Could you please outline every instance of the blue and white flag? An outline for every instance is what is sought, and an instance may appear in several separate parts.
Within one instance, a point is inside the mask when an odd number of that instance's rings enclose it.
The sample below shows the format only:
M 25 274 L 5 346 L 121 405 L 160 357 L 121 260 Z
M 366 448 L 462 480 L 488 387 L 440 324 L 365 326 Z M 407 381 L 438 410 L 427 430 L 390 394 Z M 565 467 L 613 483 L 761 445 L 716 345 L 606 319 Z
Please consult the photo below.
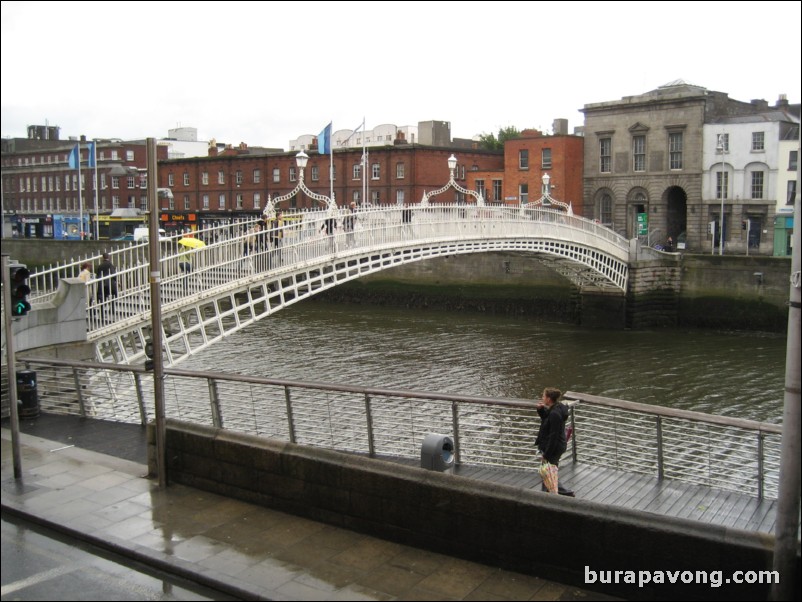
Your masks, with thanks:
M 80 169 L 80 153 L 79 146 L 77 143 L 72 150 L 69 155 L 68 163 L 70 168 L 75 169 Z
M 96 141 L 92 141 L 88 143 L 88 168 L 92 168 L 96 167 Z
M 330 122 L 320 133 L 318 136 L 318 148 L 319 154 L 332 154 L 331 141 L 331 136 L 332 122 Z

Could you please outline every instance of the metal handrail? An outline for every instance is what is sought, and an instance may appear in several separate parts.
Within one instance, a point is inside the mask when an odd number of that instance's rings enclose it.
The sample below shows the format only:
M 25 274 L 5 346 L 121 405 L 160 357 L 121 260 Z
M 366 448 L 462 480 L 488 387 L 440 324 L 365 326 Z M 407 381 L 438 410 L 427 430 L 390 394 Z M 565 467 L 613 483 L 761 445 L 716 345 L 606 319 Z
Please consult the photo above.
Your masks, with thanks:
M 526 400 L 269 378 L 216 372 L 165 368 L 165 403 L 167 416 L 251 434 L 378 457 L 419 458 L 421 440 L 429 432 L 453 436 L 458 463 L 532 470 L 539 455 L 533 442 L 540 423 L 534 401 Z M 570 454 L 565 455 L 562 462 L 580 462 L 746 493 L 762 498 L 777 496 L 782 428 L 778 425 L 667 408 L 568 391 L 573 431 Z M 39 401 L 45 412 L 76 414 L 124 422 L 145 423 L 154 416 L 152 375 L 141 366 L 26 357 L 23 364 L 37 372 Z

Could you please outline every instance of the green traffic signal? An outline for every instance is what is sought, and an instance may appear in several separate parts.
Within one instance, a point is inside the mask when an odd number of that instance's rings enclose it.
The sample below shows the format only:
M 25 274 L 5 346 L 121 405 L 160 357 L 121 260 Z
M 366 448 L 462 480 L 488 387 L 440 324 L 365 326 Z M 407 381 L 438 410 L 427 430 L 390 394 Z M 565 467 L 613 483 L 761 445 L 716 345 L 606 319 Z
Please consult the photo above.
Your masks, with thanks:
M 12 268 L 11 279 L 11 312 L 12 316 L 25 316 L 31 310 L 31 306 L 27 299 L 31 291 L 27 283 L 30 273 L 28 269 L 24 267 Z

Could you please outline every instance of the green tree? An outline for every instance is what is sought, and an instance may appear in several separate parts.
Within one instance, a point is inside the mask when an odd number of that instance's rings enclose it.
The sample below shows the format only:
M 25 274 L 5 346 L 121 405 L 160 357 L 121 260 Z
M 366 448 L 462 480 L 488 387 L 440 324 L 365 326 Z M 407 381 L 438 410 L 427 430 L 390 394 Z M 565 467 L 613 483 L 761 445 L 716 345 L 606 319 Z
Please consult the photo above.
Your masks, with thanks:
M 481 148 L 489 150 L 503 150 L 505 141 L 520 137 L 520 132 L 515 126 L 507 126 L 509 127 L 499 129 L 497 136 L 492 133 L 488 134 L 484 133 L 479 136 L 479 144 Z

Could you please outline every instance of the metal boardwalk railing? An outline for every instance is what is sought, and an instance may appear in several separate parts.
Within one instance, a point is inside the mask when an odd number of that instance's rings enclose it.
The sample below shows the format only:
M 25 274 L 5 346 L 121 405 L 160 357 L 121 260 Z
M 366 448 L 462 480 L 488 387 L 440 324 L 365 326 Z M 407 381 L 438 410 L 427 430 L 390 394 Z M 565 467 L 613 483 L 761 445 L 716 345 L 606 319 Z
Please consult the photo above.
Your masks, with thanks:
M 421 441 L 426 434 L 436 433 L 451 436 L 455 443 L 456 464 L 531 471 L 539 456 L 533 442 L 540 423 L 533 401 L 276 379 L 167 368 L 164 382 L 166 414 L 173 418 L 297 443 L 374 456 L 419 459 Z M 660 481 L 690 483 L 746 494 L 759 499 L 776 499 L 779 479 L 781 426 L 569 392 L 565 396 L 570 403 L 574 436 L 561 464 L 588 465 L 652 476 Z M 152 373 L 144 371 L 143 367 L 27 358 L 24 366 L 36 372 L 42 411 L 145 424 L 154 417 Z
M 493 251 L 527 252 L 547 259 L 556 269 L 579 285 L 613 289 L 624 293 L 628 281 L 629 241 L 593 221 L 551 209 L 535 208 L 518 209 L 502 206 L 418 205 L 368 208 L 357 212 L 355 230 L 347 232 L 340 227 L 326 234 L 330 219 L 342 226 L 345 213 L 339 209 L 288 213 L 279 232 L 254 231 L 255 222 L 243 222 L 199 231 L 191 235 L 205 244 L 196 249 L 178 245 L 179 234 L 161 243 L 159 274 L 163 314 L 177 323 L 164 327 L 169 333 L 200 325 L 194 341 L 182 340 L 183 347 L 202 347 L 217 337 L 299 299 L 339 283 L 406 263 L 438 256 Z M 90 279 L 86 287 L 87 312 L 87 338 L 103 346 L 103 341 L 138 331 L 150 318 L 150 272 L 148 244 L 142 242 L 109 252 L 117 274 Z M 35 307 L 54 299 L 60 279 L 78 276 L 83 259 L 34 273 L 30 279 L 32 303 Z M 104 361 L 126 361 L 141 354 L 141 341 L 130 354 L 119 342 L 112 353 L 100 350 L 96 357 Z M 114 278 L 116 295 L 97 294 L 107 288 Z M 412 209 L 412 221 L 404 220 L 403 212 Z M 184 316 L 184 308 L 195 308 Z M 174 356 L 184 357 L 179 349 Z

